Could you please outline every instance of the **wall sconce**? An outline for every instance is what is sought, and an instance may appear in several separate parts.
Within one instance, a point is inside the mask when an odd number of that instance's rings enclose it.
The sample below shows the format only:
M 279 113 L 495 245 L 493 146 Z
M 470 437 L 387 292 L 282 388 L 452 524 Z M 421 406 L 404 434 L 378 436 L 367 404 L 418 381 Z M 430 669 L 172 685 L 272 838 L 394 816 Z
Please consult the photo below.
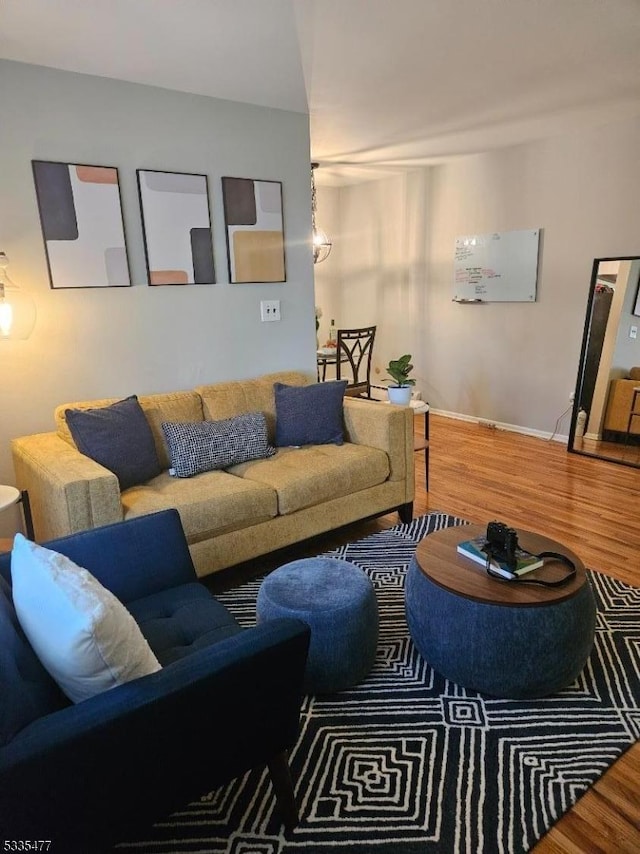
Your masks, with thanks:
M 10 261 L 4 252 L 0 252 L 0 340 L 22 340 L 27 339 L 33 330 L 36 318 L 36 307 L 34 301 L 27 291 L 18 287 L 8 275 L 7 270 Z
M 317 202 L 314 175 L 314 171 L 319 165 L 316 161 L 311 164 L 311 182 L 312 204 L 312 232 L 313 258 L 314 264 L 320 263 L 328 257 L 331 251 L 332 243 L 327 236 L 325 232 L 317 228 L 316 221 L 316 216 Z

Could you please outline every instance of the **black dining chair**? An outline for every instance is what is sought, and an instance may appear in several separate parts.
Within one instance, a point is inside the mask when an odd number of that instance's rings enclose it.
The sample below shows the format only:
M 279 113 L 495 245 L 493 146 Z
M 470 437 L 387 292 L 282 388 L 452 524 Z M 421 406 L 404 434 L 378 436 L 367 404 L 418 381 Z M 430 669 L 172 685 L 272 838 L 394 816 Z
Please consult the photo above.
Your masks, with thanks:
M 348 383 L 345 394 L 349 396 L 371 398 L 371 371 L 372 355 L 377 326 L 349 329 L 337 329 L 337 338 L 336 379 L 347 379 Z

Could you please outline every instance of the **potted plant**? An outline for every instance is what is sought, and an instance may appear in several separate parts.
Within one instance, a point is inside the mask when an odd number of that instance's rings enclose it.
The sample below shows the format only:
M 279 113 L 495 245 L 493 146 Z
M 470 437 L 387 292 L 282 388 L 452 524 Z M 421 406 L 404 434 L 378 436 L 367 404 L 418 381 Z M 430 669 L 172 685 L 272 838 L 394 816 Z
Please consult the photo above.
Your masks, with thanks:
M 387 367 L 388 374 L 392 381 L 388 386 L 388 395 L 390 403 L 394 404 L 408 406 L 411 399 L 411 389 L 415 384 L 415 379 L 408 377 L 414 367 L 411 363 L 411 355 L 407 354 L 396 360 L 391 360 Z

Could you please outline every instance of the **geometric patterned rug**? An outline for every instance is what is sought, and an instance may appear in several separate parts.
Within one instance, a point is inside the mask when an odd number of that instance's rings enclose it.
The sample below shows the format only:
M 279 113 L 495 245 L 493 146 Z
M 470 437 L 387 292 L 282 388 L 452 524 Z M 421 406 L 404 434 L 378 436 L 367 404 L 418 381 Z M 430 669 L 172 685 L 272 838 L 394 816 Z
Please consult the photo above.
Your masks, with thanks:
M 217 854 L 340 854 L 480 854 L 517 854 L 528 851 L 577 800 L 640 736 L 640 590 L 595 572 L 590 573 L 598 608 L 594 650 L 577 682 L 552 697 L 530 701 L 493 699 L 462 688 L 434 672 L 416 650 L 408 634 L 404 608 L 404 577 L 417 543 L 430 532 L 465 521 L 445 514 L 432 513 L 326 553 L 355 563 L 368 573 L 375 587 L 380 611 L 380 633 L 376 664 L 365 683 L 334 696 L 306 697 L 302 711 L 300 735 L 290 757 L 300 811 L 300 824 L 287 838 L 273 818 L 274 801 L 266 772 L 254 771 L 190 804 L 134 842 L 118 846 L 116 851 Z M 244 626 L 254 624 L 259 579 L 218 597 Z

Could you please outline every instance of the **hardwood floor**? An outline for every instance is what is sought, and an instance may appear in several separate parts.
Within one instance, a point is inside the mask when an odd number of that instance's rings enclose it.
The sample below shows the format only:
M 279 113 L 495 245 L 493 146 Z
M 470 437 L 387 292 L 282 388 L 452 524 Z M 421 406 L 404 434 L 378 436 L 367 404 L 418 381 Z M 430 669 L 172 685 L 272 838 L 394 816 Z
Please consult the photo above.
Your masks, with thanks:
M 445 418 L 431 416 L 430 494 L 418 489 L 415 513 L 443 510 L 483 524 L 493 518 L 552 537 L 571 547 L 588 567 L 602 571 L 632 585 L 640 586 L 640 470 L 568 453 L 565 445 Z M 634 745 L 533 849 L 536 854 L 574 854 L 582 851 L 591 854 L 638 854 L 640 850 L 640 744 Z M 417 462 L 416 485 L 423 483 Z
M 424 490 L 424 453 L 415 454 L 416 486 L 414 516 L 436 510 L 451 513 L 480 524 L 496 519 L 561 540 L 578 554 L 586 565 L 640 588 L 640 470 L 569 453 L 562 444 L 432 415 L 430 441 L 430 492 Z M 640 852 L 640 744 L 633 746 L 534 848 L 535 854 L 577 854 L 633 854 Z M 210 586 L 220 589 L 297 557 L 313 554 L 397 523 L 396 514 L 376 520 L 355 524 L 261 560 L 254 561 L 213 578 Z M 423 420 L 416 417 L 416 431 L 419 436 Z
M 640 470 L 570 453 L 563 444 L 440 417 L 432 416 L 430 494 L 420 493 L 415 512 L 440 509 L 479 523 L 497 518 L 516 527 L 526 528 L 562 541 L 576 552 L 587 566 L 613 575 L 630 584 L 640 584 Z M 421 484 L 417 470 L 416 485 Z

